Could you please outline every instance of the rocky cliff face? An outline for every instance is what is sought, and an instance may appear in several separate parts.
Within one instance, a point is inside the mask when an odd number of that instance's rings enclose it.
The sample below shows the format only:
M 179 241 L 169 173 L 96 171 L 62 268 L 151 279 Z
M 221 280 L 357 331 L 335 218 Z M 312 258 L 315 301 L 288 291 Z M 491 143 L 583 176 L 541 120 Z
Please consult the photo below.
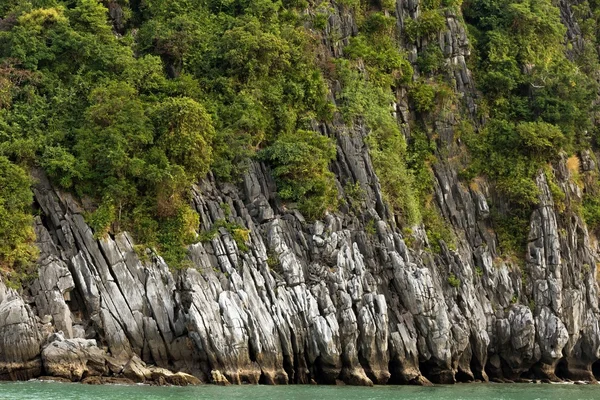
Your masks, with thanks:
M 365 144 L 366 130 L 359 126 L 349 127 L 340 122 L 317 127 L 337 141 L 338 159 L 332 164 L 341 193 L 345 184 L 358 184 L 364 195 L 323 220 L 309 224 L 298 211 L 279 202 L 268 167 L 253 162 L 240 185 L 222 184 L 209 178 L 195 186 L 193 200 L 204 231 L 228 221 L 249 230 L 248 240 L 241 244 L 225 226 L 210 240 L 190 246 L 192 268 L 174 271 L 149 250 L 138 248 L 127 232 L 97 240 L 83 218 L 83 210 L 72 197 L 56 190 L 40 172 L 34 195 L 41 211 L 35 223 L 40 253 L 38 278 L 20 294 L 0 283 L 0 379 L 26 379 L 48 374 L 78 381 L 90 376 L 125 376 L 136 381 L 159 380 L 175 383 L 192 382 L 191 377 L 177 379 L 161 368 L 188 373 L 207 383 L 345 383 L 363 385 L 394 383 L 447 383 L 487 379 L 558 378 L 594 380 L 595 364 L 600 358 L 600 317 L 596 278 L 597 246 L 579 216 L 558 210 L 543 172 L 536 181 L 542 195 L 531 217 L 526 256 L 523 260 L 501 258 L 490 220 L 489 199 L 495 198 L 494 189 L 483 180 L 469 187 L 458 179 L 456 167 L 440 151 L 435 168 L 435 203 L 458 237 L 456 251 L 442 243 L 439 254 L 431 251 L 424 228 L 416 226 L 410 236 L 403 234 L 390 216 Z M 467 63 L 470 46 L 459 14 L 446 13 L 447 29 L 437 39 L 452 73 L 448 76 L 468 113 L 475 115 L 475 87 Z M 341 7 L 332 10 L 325 31 L 341 33 L 323 37 L 323 45 L 333 58 L 343 53 L 344 39 L 357 30 L 351 16 Z M 442 114 L 430 123 L 454 156 L 464 150 L 454 138 L 455 118 Z M 553 170 L 567 200 L 581 198 L 581 190 L 571 182 L 565 159 Z M 396 10 L 398 25 L 419 14 L 419 1 L 398 0 Z M 405 94 L 399 93 L 395 111 L 400 124 L 414 119 Z M 582 154 L 583 170 L 597 170 L 592 157 Z M 579 31 L 574 20 L 564 19 L 574 41 Z M 414 62 L 421 46 L 406 46 Z M 569 16 L 567 2 L 561 2 L 565 16 Z M 143 365 L 155 365 L 153 372 Z

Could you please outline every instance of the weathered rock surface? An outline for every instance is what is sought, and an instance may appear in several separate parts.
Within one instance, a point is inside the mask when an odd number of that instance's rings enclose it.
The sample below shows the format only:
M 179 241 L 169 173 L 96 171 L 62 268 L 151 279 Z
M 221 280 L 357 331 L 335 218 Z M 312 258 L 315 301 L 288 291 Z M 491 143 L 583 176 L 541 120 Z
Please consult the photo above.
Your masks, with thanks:
M 96 341 L 92 339 L 88 340 L 84 339 L 65 339 L 63 333 L 61 332 L 52 335 L 49 339 L 49 343 L 42 351 L 41 355 L 45 372 L 52 376 L 64 378 L 73 381 L 79 381 L 86 377 L 93 376 L 102 376 L 108 374 L 108 368 L 106 364 L 106 353 L 97 347 Z
M 0 278 L 0 379 L 6 380 L 29 379 L 41 375 L 41 366 L 40 353 L 41 337 L 36 319 L 31 309 L 15 291 L 7 288 Z
M 316 383 L 368 385 L 391 383 L 422 384 L 480 380 L 559 379 L 594 380 L 594 365 L 600 358 L 600 315 L 596 277 L 597 247 L 579 216 L 559 213 L 543 173 L 538 177 L 539 203 L 531 217 L 527 253 L 523 264 L 500 258 L 487 200 L 495 193 L 483 179 L 477 187 L 463 186 L 452 163 L 441 160 L 435 166 L 435 201 L 443 217 L 451 224 L 459 240 L 454 251 L 442 243 L 439 255 L 431 251 L 423 227 L 414 227 L 408 237 L 395 225 L 386 205 L 364 141 L 367 132 L 362 126 L 347 127 L 340 121 L 317 128 L 337 141 L 338 157 L 331 167 L 341 189 L 347 184 L 358 185 L 364 195 L 357 210 L 345 206 L 322 220 L 308 224 L 298 211 L 284 207 L 276 197 L 276 187 L 265 164 L 253 163 L 240 185 L 220 184 L 209 177 L 194 188 L 193 204 L 200 216 L 201 229 L 208 230 L 218 221 L 227 220 L 250 229 L 247 251 L 242 251 L 230 233 L 223 227 L 211 241 L 190 246 L 191 269 L 174 272 L 150 249 L 143 255 L 126 232 L 97 240 L 83 218 L 83 210 L 72 197 L 55 190 L 41 173 L 34 194 L 42 215 L 35 222 L 40 252 L 38 277 L 21 295 L 0 283 L 0 379 L 25 379 L 45 375 L 97 383 L 106 382 L 107 376 L 163 384 Z M 437 38 L 452 73 L 450 78 L 468 111 L 474 115 L 476 94 L 467 62 L 470 47 L 459 15 L 447 13 L 447 30 Z M 342 54 L 347 37 L 357 32 L 356 24 L 343 7 L 334 8 L 322 42 L 334 58 Z M 554 170 L 567 199 L 579 199 L 581 189 L 569 183 L 569 173 L 562 161 Z M 441 141 L 454 144 L 454 118 L 450 115 L 442 115 L 434 122 Z M 419 14 L 419 1 L 396 1 L 399 25 Z M 399 93 L 395 111 L 401 124 L 412 120 L 405 93 Z M 598 170 L 592 156 L 582 154 L 582 167 Z M 412 62 L 427 43 L 407 46 Z
M 97 384 L 111 382 L 108 377 L 112 378 L 115 382 L 146 383 L 162 385 L 175 385 L 180 386 L 197 385 L 202 382 L 192 375 L 181 372 L 174 373 L 164 368 L 147 365 L 135 355 L 128 361 L 114 359 L 105 350 L 98 347 L 96 341 L 92 339 L 66 339 L 61 331 L 51 335 L 48 339 L 48 343 L 42 350 L 41 357 L 45 374 L 50 376 L 68 381 L 79 381 L 90 384 Z

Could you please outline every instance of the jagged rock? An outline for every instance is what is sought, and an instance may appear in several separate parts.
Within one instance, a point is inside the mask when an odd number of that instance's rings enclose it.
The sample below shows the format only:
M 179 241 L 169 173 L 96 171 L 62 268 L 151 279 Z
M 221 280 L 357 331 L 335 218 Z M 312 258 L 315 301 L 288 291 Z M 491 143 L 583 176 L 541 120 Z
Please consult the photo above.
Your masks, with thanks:
M 161 368 L 153 367 L 147 368 L 150 372 L 150 376 L 152 381 L 161 385 L 166 385 L 164 384 L 181 386 L 196 385 L 201 384 L 200 380 L 190 375 L 181 372 L 177 373 L 172 373 L 171 371 Z
M 211 382 L 218 385 L 223 386 L 230 385 L 230 383 L 227 379 L 220 371 L 216 370 L 212 370 L 211 373 Z
M 122 374 L 127 378 L 137 383 L 143 383 L 147 381 L 145 380 L 150 380 L 152 376 L 151 371 L 147 369 L 145 363 L 135 356 L 126 363 L 122 369 Z
M 168 376 L 168 382 L 172 385 L 180 386 L 199 385 L 203 383 L 200 380 L 192 375 L 181 372 L 178 372 Z
M 106 377 L 94 376 L 90 376 L 83 379 L 80 383 L 91 385 L 109 384 L 118 385 L 131 385 L 135 384 L 135 382 L 126 378 L 120 377 Z
M 263 235 L 251 234 L 252 254 L 241 254 L 226 229 L 209 243 L 191 246 L 190 258 L 197 268 L 173 274 L 161 259 L 149 253 L 147 260 L 141 261 L 128 234 L 96 240 L 78 213 L 50 188 L 38 194 L 49 210 L 68 210 L 56 218 L 60 228 L 71 232 L 72 241 L 55 241 L 57 226 L 44 224 L 48 266 L 41 270 L 38 297 L 50 290 L 76 291 L 77 304 L 71 304 L 88 320 L 72 325 L 72 335 L 82 337 L 84 329 L 106 344 L 111 355 L 105 359 L 107 373 L 122 374 L 133 381 L 171 384 L 172 376 L 147 367 L 144 361 L 163 367 L 175 366 L 206 380 L 222 383 L 344 382 L 363 386 L 391 382 L 420 384 L 488 379 L 486 370 L 498 379 L 516 379 L 534 366 L 541 377 L 550 378 L 564 348 L 571 352 L 566 365 L 572 370 L 590 371 L 594 356 L 575 366 L 582 345 L 594 352 L 598 350 L 596 313 L 588 307 L 581 290 L 595 290 L 595 286 L 564 286 L 563 248 L 549 190 L 542 175 L 538 181 L 541 191 L 540 205 L 532 217 L 528 262 L 531 272 L 531 292 L 522 292 L 535 302 L 535 308 L 512 303 L 521 289 L 510 264 L 494 265 L 491 247 L 469 247 L 491 240 L 478 228 L 488 207 L 478 194 L 457 184 L 455 172 L 438 170 L 438 189 L 445 215 L 467 233 L 466 252 L 444 249 L 443 258 L 433 259 L 425 253 L 410 251 L 399 233 L 383 220 L 377 222 L 376 236 L 369 239 L 351 232 L 340 217 L 332 216 L 305 231 L 293 217 L 252 218 L 235 188 L 227 188 L 227 196 L 209 181 L 196 193 L 194 203 L 206 223 L 224 218 L 220 203 L 238 204 L 230 218 L 241 218 L 248 227 L 257 231 L 255 224 L 263 224 Z M 272 186 L 263 168 L 255 165 L 246 190 L 255 198 L 267 198 Z M 66 274 L 60 262 L 67 264 L 75 285 L 58 283 Z M 584 327 L 585 341 L 574 347 L 572 333 Z M 446 267 L 461 281 L 457 288 L 448 285 Z M 56 254 L 74 254 L 66 262 Z M 574 312 L 563 316 L 566 303 Z M 368 201 L 376 208 L 377 196 Z M 53 316 L 48 323 L 56 327 Z M 53 304 L 63 305 L 56 297 Z
M 596 277 L 597 253 L 584 222 L 575 215 L 560 215 L 544 173 L 536 178 L 540 198 L 531 216 L 524 266 L 501 258 L 491 222 L 489 200 L 502 204 L 493 187 L 481 177 L 468 188 L 458 177 L 456 159 L 465 156 L 454 131 L 458 120 L 453 113 L 440 113 L 432 120 L 438 140 L 448 147 L 449 157 L 434 163 L 433 201 L 456 234 L 456 247 L 440 241 L 440 254 L 431 251 L 431 239 L 422 225 L 405 232 L 398 227 L 381 190 L 365 141 L 370 132 L 361 124 L 347 126 L 338 114 L 329 123 L 313 126 L 336 141 L 337 157 L 331 166 L 345 203 L 320 221 L 308 222 L 292 204 L 284 205 L 276 195 L 277 188 L 267 165 L 252 161 L 240 185 L 218 183 L 210 176 L 193 187 L 192 203 L 200 217 L 201 229 L 210 230 L 216 222 L 226 220 L 249 229 L 248 250 L 242 252 L 230 232 L 222 226 L 210 241 L 196 243 L 188 249 L 193 268 L 173 272 L 152 249 L 140 249 L 126 232 L 97 239 L 83 217 L 83 207 L 71 196 L 55 189 L 41 172 L 35 171 L 35 199 L 44 214 L 34 220 L 40 254 L 37 279 L 20 294 L 0 284 L 0 379 L 27 379 L 46 374 L 97 384 L 123 378 L 135 382 L 182 385 L 210 381 L 217 384 L 264 383 L 428 384 L 461 381 L 517 381 L 524 378 L 594 380 L 592 365 L 600 359 L 600 315 Z M 477 116 L 475 83 L 468 68 L 469 42 L 459 10 L 447 10 L 446 27 L 435 39 L 402 44 L 414 63 L 429 44 L 440 44 L 453 88 L 470 116 Z M 349 8 L 333 3 L 322 40 L 326 57 L 343 57 L 344 47 L 359 30 Z M 402 132 L 409 138 L 413 117 L 406 90 L 400 88 L 390 110 L 402 124 Z M 565 157 L 556 166 L 557 180 L 568 201 L 581 201 L 582 190 L 570 183 Z M 399 29 L 418 16 L 423 4 L 418 0 L 398 0 L 395 9 Z M 559 2 L 570 43 L 577 43 L 581 33 L 566 1 Z M 593 154 L 581 153 L 583 171 L 598 171 Z M 121 7 L 109 1 L 110 11 L 117 30 L 121 23 Z M 351 199 L 344 189 L 351 186 L 360 189 L 360 199 Z M 332 83 L 332 98 L 339 101 L 340 82 Z
M 147 365 L 140 359 L 136 355 L 122 367 L 121 373 L 124 377 L 132 382 L 141 383 L 150 383 L 162 385 L 174 385 L 179 386 L 198 385 L 202 383 L 199 379 L 189 374 L 181 372 L 174 373 L 166 369 Z
M 40 357 L 41 336 L 34 315 L 30 308 L 15 291 L 6 287 L 0 277 L 0 380 L 27 380 L 41 375 L 41 362 Z
M 80 381 L 83 377 L 94 376 L 102 376 L 108 374 L 108 368 L 106 364 L 106 352 L 98 348 L 95 340 L 77 339 L 65 339 L 63 333 L 59 332 L 48 339 L 49 342 L 43 350 L 41 354 L 44 370 L 46 374 L 71 380 L 72 381 Z

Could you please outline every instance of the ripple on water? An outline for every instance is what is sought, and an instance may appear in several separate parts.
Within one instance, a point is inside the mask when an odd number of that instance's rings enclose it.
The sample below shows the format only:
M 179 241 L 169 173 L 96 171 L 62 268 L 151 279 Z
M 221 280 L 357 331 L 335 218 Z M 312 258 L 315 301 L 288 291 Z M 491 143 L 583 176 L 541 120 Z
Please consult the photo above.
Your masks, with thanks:
M 465 384 L 450 386 L 418 387 L 410 386 L 383 386 L 368 388 L 345 386 L 240 386 L 220 387 L 212 385 L 206 385 L 194 387 L 162 387 L 111 385 L 95 386 L 36 381 L 32 382 L 0 383 L 0 400 L 199 400 L 227 400 L 231 399 L 258 400 L 393 400 L 575 400 L 600 400 L 600 385 L 591 385 L 489 384 Z

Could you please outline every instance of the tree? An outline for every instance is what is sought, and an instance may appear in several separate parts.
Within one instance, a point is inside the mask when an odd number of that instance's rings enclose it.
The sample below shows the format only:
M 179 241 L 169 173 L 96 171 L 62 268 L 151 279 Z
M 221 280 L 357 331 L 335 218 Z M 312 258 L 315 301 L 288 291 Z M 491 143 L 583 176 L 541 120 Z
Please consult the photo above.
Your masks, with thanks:
M 84 178 L 84 191 L 96 195 L 107 195 L 117 199 L 125 200 L 135 194 L 133 179 L 143 176 L 144 170 L 144 151 L 153 141 L 150 119 L 146 116 L 143 104 L 137 96 L 137 92 L 127 83 L 116 81 L 110 81 L 93 89 L 89 96 L 90 105 L 85 112 L 83 126 L 77 130 L 74 151 Z
M 336 150 L 332 140 L 313 131 L 300 130 L 292 134 L 283 134 L 271 145 L 262 152 L 262 158 L 270 163 L 273 167 L 273 171 L 278 187 L 278 194 L 282 199 L 299 203 L 299 209 L 310 218 L 320 218 L 325 211 L 332 209 L 336 206 L 337 196 L 333 174 L 328 170 L 328 165 L 336 157 Z
M 212 125 L 211 117 L 203 106 L 194 100 L 186 97 L 179 98 L 169 98 L 157 106 L 154 118 L 157 129 L 156 143 L 165 153 L 170 162 L 181 166 L 193 180 L 202 179 L 207 173 L 212 161 L 212 141 L 215 135 L 215 131 Z

